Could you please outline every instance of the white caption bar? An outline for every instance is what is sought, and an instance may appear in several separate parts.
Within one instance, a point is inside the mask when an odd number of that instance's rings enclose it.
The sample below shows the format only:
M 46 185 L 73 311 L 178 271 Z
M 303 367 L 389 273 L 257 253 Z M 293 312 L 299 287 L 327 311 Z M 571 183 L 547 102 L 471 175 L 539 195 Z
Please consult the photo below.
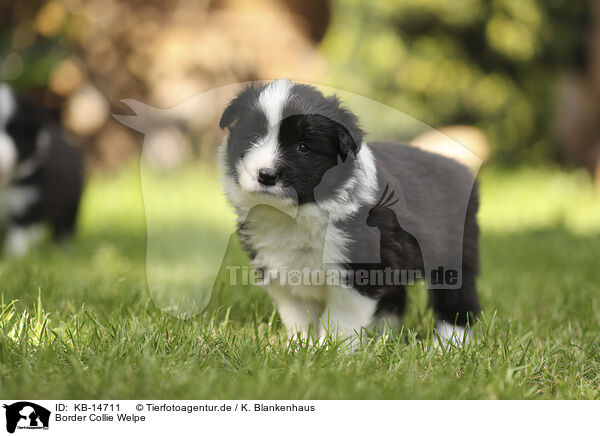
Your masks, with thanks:
M 226 434 L 263 435 L 275 432 L 290 435 L 323 434 L 388 434 L 390 430 L 398 434 L 431 434 L 460 435 L 482 432 L 488 435 L 561 433 L 566 434 L 584 433 L 596 428 L 596 418 L 599 407 L 598 402 L 566 401 L 256 401 L 251 400 L 231 401 L 177 401 L 165 400 L 89 401 L 2 400 L 4 407 L 0 420 L 0 434 L 13 434 L 21 436 L 36 434 L 33 430 L 45 429 L 42 435 L 96 435 L 145 434 L 173 434 L 181 431 L 215 435 Z

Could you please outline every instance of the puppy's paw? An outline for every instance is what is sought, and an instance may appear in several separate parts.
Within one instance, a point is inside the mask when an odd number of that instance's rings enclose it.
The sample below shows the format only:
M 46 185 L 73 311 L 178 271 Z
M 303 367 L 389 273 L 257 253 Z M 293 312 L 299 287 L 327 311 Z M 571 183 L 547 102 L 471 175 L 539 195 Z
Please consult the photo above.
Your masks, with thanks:
M 471 339 L 470 331 L 460 326 L 453 325 L 444 321 L 442 321 L 437 323 L 436 327 L 434 331 L 433 343 L 436 348 L 447 347 L 445 346 L 452 345 L 457 347 L 461 347 L 465 344 L 469 343 Z

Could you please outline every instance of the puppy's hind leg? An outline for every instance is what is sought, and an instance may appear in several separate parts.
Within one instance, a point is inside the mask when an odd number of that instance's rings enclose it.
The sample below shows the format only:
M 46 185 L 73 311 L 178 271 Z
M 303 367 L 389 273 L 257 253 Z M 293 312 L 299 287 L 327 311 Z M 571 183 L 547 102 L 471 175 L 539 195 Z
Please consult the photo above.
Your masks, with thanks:
M 481 309 L 477 292 L 476 279 L 479 272 L 479 230 L 476 217 L 478 202 L 476 189 L 474 189 L 468 204 L 463 236 L 462 267 L 460 276 L 462 285 L 457 289 L 433 289 L 429 291 L 430 303 L 436 317 L 436 332 L 442 341 L 451 341 L 455 343 L 461 343 L 469 339 L 469 335 L 465 337 L 467 324 L 472 324 L 475 320 Z
M 465 337 L 467 325 L 474 322 L 481 309 L 475 282 L 475 274 L 467 268 L 463 268 L 462 285 L 460 289 L 441 289 L 429 290 L 430 304 L 434 312 L 436 319 L 436 330 L 437 336 L 433 339 L 437 342 L 439 337 L 443 342 L 450 341 L 458 345 L 464 340 L 468 340 L 469 336 Z

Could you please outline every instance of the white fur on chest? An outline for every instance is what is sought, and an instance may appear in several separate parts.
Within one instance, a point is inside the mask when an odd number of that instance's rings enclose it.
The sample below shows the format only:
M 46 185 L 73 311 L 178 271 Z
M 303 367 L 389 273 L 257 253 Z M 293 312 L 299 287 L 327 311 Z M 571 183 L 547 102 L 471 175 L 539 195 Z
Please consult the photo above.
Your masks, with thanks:
M 281 211 L 268 207 L 253 210 L 248 216 L 244 224 L 243 236 L 255 253 L 255 257 L 252 262 L 255 267 L 278 272 L 280 276 L 270 281 L 300 298 L 321 301 L 325 299 L 325 287 L 314 284 L 303 282 L 297 285 L 286 284 L 281 286 L 281 275 L 295 271 L 302 272 L 307 268 L 311 273 L 317 271 L 325 274 L 328 266 L 323 263 L 324 257 L 328 258 L 327 252 L 332 251 L 341 253 L 345 244 L 345 239 L 341 233 L 329 225 L 327 216 L 316 216 L 307 217 L 302 215 L 302 208 L 295 220 Z
M 219 162 L 223 177 L 225 192 L 231 203 L 236 207 L 239 222 L 245 224 L 241 235 L 256 255 L 252 263 L 254 267 L 280 272 L 294 270 L 302 271 L 304 268 L 326 274 L 329 269 L 340 271 L 339 265 L 347 261 L 347 251 L 352 235 L 346 234 L 335 225 L 335 221 L 345 219 L 357 211 L 361 204 L 374 203 L 377 184 L 375 161 L 367 145 L 363 143 L 361 151 L 358 155 L 358 166 L 349 182 L 338 191 L 336 198 L 320 204 L 312 203 L 298 206 L 290 199 L 261 195 L 255 192 L 246 192 L 238 185 L 230 174 L 226 156 L 227 138 L 224 144 L 219 151 Z M 280 288 L 297 297 L 308 300 L 325 301 L 327 292 L 326 287 L 312 284 L 294 286 L 288 284 Z

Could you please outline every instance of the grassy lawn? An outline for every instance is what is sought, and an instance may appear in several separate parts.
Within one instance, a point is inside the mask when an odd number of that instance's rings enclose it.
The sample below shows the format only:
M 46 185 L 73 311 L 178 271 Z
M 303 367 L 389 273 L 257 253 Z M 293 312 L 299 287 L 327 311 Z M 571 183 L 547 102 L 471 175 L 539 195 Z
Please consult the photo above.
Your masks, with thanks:
M 282 326 L 263 290 L 249 287 L 217 287 L 205 312 L 189 320 L 179 320 L 158 309 L 148 290 L 146 278 L 146 222 L 139 173 L 134 167 L 118 176 L 97 175 L 90 180 L 84 200 L 78 237 L 60 248 L 50 244 L 22 259 L 0 261 L 0 398 L 218 398 L 363 399 L 600 398 L 600 195 L 595 195 L 585 174 L 525 169 L 508 172 L 488 168 L 482 175 L 482 274 L 479 281 L 484 313 L 474 329 L 474 341 L 463 348 L 435 349 L 431 347 L 432 322 L 424 290 L 416 287 L 409 291 L 410 302 L 404 329 L 397 335 L 367 339 L 356 353 L 341 353 L 336 343 L 327 349 L 286 345 Z M 198 185 L 217 190 L 219 185 L 205 171 L 188 169 L 160 184 L 158 177 L 146 176 L 144 187 L 152 187 L 153 199 L 147 198 L 147 207 L 156 208 L 151 231 L 160 232 L 167 217 L 191 227 L 209 228 L 211 234 L 226 237 L 232 229 L 233 217 L 220 196 L 215 196 L 216 208 L 197 208 L 197 221 L 173 201 L 174 197 L 192 198 Z M 209 249 L 198 256 L 215 257 Z

